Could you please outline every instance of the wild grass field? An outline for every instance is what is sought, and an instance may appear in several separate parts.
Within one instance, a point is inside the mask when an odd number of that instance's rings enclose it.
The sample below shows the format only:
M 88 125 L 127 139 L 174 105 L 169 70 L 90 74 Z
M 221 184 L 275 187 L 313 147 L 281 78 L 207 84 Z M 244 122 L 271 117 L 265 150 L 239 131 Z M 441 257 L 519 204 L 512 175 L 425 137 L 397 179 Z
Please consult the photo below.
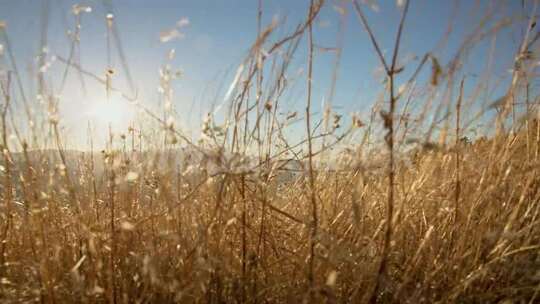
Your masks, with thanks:
M 416 61 L 402 65 L 400 47 L 408 22 L 408 9 L 418 1 L 397 1 L 395 8 L 401 16 L 392 30 L 395 40 L 382 48 L 366 12 L 375 1 L 311 1 L 303 21 L 293 28 L 284 28 L 280 21 L 261 22 L 265 0 L 259 2 L 259 14 L 252 17 L 258 33 L 226 87 L 221 117 L 209 112 L 195 138 L 174 121 L 175 105 L 172 82 L 181 76 L 165 64 L 160 71 L 161 108 L 138 101 L 135 93 L 116 87 L 117 80 L 126 76 L 129 60 L 96 74 L 79 62 L 75 51 L 55 59 L 65 74 L 96 80 L 106 95 L 121 95 L 121 102 L 137 109 L 140 116 L 123 130 L 106 129 L 103 143 L 93 138 L 92 122 L 80 122 L 80 128 L 89 130 L 85 148 L 71 148 L 69 135 L 63 131 L 62 101 L 53 88 L 59 88 L 43 70 L 30 76 L 36 81 L 35 93 L 25 85 L 9 44 L 25 38 L 10 36 L 10 24 L 0 23 L 1 62 L 0 261 L 0 303 L 510 303 L 540 303 L 540 132 L 537 81 L 539 31 L 536 27 L 538 1 L 524 1 L 524 15 L 501 17 L 499 9 L 509 3 L 494 1 L 460 43 L 451 60 L 441 60 L 435 50 L 426 50 Z M 316 115 L 312 95 L 313 63 L 321 51 L 313 34 L 322 9 L 334 10 L 338 18 L 351 13 L 366 35 L 361 43 L 375 54 L 381 68 L 380 97 L 361 113 L 339 113 L 329 106 Z M 470 61 L 497 62 L 490 52 L 472 57 L 471 52 L 478 44 L 495 40 L 500 32 L 511 26 L 521 29 L 521 40 L 517 42 L 508 79 L 496 84 L 504 94 L 495 99 L 482 98 L 492 85 L 488 67 L 483 75 L 469 76 L 465 70 Z M 107 49 L 114 54 L 120 44 L 113 13 L 100 16 L 107 25 Z M 300 100 L 304 112 L 290 110 L 282 100 L 297 82 L 306 96 Z M 91 9 L 77 4 L 71 13 L 79 26 Z M 305 73 L 292 80 L 291 61 L 302 60 Z M 337 71 L 341 51 L 340 38 L 332 50 Z M 80 43 L 77 25 L 69 48 L 76 51 Z M 49 54 L 39 54 L 37 63 L 46 67 Z M 340 78 L 333 74 L 325 85 L 332 89 Z M 163 32 L 161 40 L 173 39 L 178 32 Z

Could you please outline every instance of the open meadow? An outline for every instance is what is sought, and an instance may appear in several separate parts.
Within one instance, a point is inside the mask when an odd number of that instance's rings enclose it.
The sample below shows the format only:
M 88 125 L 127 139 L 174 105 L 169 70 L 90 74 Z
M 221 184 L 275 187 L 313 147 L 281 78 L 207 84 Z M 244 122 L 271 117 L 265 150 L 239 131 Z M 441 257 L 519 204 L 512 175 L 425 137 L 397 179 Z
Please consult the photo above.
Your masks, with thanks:
M 293 2 L 264 0 L 197 3 L 126 1 L 0 1 L 0 303 L 540 303 L 540 122 L 538 77 L 540 54 L 538 19 L 540 1 L 308 0 Z M 227 28 L 239 21 L 250 26 L 232 34 Z M 205 24 L 231 44 L 202 32 Z M 150 49 L 161 55 L 156 61 L 148 62 Z M 170 27 L 153 30 L 164 19 Z

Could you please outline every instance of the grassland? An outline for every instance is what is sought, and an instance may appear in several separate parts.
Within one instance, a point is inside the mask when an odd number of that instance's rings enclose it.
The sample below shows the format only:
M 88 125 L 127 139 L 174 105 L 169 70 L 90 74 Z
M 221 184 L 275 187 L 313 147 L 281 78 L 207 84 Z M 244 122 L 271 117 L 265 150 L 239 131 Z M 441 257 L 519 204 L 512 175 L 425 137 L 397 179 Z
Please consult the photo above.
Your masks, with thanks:
M 314 47 L 312 27 L 324 2 L 313 1 L 303 23 L 283 37 L 277 36 L 278 23 L 260 27 L 259 33 L 228 91 L 228 123 L 219 123 L 209 115 L 201 129 L 201 141 L 194 141 L 167 119 L 169 107 L 157 114 L 137 103 L 151 122 L 140 129 L 132 128 L 111 137 L 103 151 L 67 151 L 52 93 L 42 86 L 39 93 L 46 106 L 32 111 L 37 117 L 16 120 L 13 109 L 16 71 L 2 80 L 2 154 L 0 178 L 0 303 L 295 303 L 540 303 L 540 125 L 538 121 L 538 99 L 528 85 L 534 81 L 534 64 L 527 55 L 536 47 L 534 17 L 525 20 L 525 34 L 516 55 L 515 67 L 503 98 L 480 109 L 480 116 L 464 115 L 478 104 L 476 90 L 482 91 L 484 80 L 477 83 L 475 89 L 466 92 L 460 63 L 467 61 L 467 50 L 510 24 L 486 13 L 487 20 L 471 31 L 453 60 L 441 63 L 433 53 L 427 52 L 417 69 L 430 75 L 423 84 L 414 73 L 398 87 L 400 33 L 389 56 L 382 54 L 360 4 L 345 2 L 339 9 L 356 13 L 385 69 L 382 97 L 369 111 L 368 119 L 343 118 L 329 108 L 319 121 L 311 115 L 311 80 Z M 299 47 L 306 47 L 306 113 L 291 113 L 280 107 L 280 98 L 289 88 L 286 77 L 291 59 Z M 488 110 L 496 113 L 490 126 L 494 131 L 469 139 L 467 130 Z M 104 91 L 115 92 L 112 71 L 90 76 L 70 58 L 65 65 L 87 77 L 102 79 Z M 303 139 L 294 143 L 287 136 L 288 126 L 302 124 Z M 399 1 L 402 18 L 395 32 L 405 31 L 409 1 Z M 161 78 L 164 98 L 172 96 L 168 69 Z M 114 28 L 113 18 L 108 16 L 110 33 Z

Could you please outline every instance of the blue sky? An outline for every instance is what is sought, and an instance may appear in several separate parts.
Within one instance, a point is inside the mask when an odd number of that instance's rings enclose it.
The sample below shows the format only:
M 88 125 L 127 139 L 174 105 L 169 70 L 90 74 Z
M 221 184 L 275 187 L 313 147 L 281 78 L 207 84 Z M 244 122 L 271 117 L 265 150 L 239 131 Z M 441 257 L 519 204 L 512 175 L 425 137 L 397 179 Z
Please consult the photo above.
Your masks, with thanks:
M 158 102 L 158 68 L 165 62 L 170 49 L 175 48 L 176 54 L 170 65 L 183 71 L 184 77 L 176 82 L 174 103 L 179 112 L 180 125 L 187 129 L 198 129 L 202 117 L 216 101 L 214 96 L 223 96 L 227 86 L 256 36 L 257 0 L 216 0 L 180 1 L 118 0 L 112 2 L 115 19 L 133 78 L 141 99 L 150 104 Z M 465 34 L 471 31 L 492 1 L 458 1 L 456 15 L 452 14 L 456 5 L 454 1 L 413 0 L 405 27 L 400 59 L 419 57 L 434 48 L 445 32 L 451 18 L 454 18 L 454 28 L 446 47 L 436 53 L 442 64 L 446 63 L 456 51 Z M 348 2 L 348 13 L 345 22 L 344 47 L 333 106 L 341 112 L 368 112 L 377 94 L 383 88 L 374 73 L 379 63 L 366 34 Z M 79 3 L 91 6 L 92 12 L 83 16 L 81 34 L 81 61 L 84 68 L 102 76 L 107 64 L 105 15 L 109 12 L 104 4 L 112 1 L 89 1 L 49 0 L 48 52 L 50 56 L 56 54 L 66 58 L 70 47 L 65 31 L 74 27 L 74 18 L 70 11 L 73 4 Z M 7 30 L 19 69 L 26 70 L 38 54 L 40 37 L 40 18 L 44 0 L 0 0 L 0 20 L 7 22 Z M 73 132 L 84 129 L 87 109 L 97 98 L 103 98 L 104 88 L 88 79 L 88 96 L 83 96 L 75 73 L 71 73 L 66 89 L 62 94 L 62 108 L 65 127 Z M 400 12 L 394 0 L 372 0 L 378 7 L 377 12 L 364 5 L 369 21 L 386 55 L 390 56 Z M 286 18 L 286 23 L 277 33 L 286 34 L 306 16 L 309 0 L 263 0 L 263 24 L 269 24 L 274 17 Z M 497 35 L 493 77 L 509 77 L 512 59 L 520 41 L 521 32 L 515 26 Z M 336 43 L 340 15 L 333 8 L 340 1 L 327 1 L 314 31 L 315 44 L 332 48 Z M 334 54 L 330 52 L 315 52 L 314 111 L 319 112 L 322 99 L 328 93 L 333 67 Z M 466 71 L 470 73 L 478 73 L 486 66 L 486 58 L 491 42 L 488 38 L 472 52 Z M 159 41 L 159 32 L 173 28 L 178 19 L 189 18 L 189 26 L 182 28 L 184 38 L 164 43 Z M 303 85 L 298 85 L 290 94 L 286 102 L 291 111 L 301 109 L 305 102 Z M 521 1 L 507 1 L 495 17 L 516 16 L 522 13 Z M 46 75 L 57 90 L 64 66 L 56 61 Z M 305 67 L 306 41 L 299 48 L 292 72 Z M 29 96 L 33 95 L 31 80 L 25 75 L 24 79 Z M 113 65 L 120 70 L 119 57 L 113 54 Z M 122 76 L 115 84 L 127 88 Z M 407 71 L 411 73 L 418 61 L 413 61 Z M 0 61 L 4 67 L 9 64 L 4 55 Z

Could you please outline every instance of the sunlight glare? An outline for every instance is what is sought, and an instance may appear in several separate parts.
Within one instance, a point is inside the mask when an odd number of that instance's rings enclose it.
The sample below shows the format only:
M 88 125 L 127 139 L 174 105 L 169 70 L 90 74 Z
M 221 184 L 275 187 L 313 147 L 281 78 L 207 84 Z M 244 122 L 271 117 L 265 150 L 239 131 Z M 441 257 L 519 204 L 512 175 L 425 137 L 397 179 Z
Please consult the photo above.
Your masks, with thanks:
M 134 119 L 135 117 L 135 107 L 125 100 L 120 96 L 113 95 L 109 100 L 102 98 L 96 100 L 91 106 L 88 112 L 88 116 L 95 126 L 101 128 L 111 126 L 115 128 L 127 128 Z

